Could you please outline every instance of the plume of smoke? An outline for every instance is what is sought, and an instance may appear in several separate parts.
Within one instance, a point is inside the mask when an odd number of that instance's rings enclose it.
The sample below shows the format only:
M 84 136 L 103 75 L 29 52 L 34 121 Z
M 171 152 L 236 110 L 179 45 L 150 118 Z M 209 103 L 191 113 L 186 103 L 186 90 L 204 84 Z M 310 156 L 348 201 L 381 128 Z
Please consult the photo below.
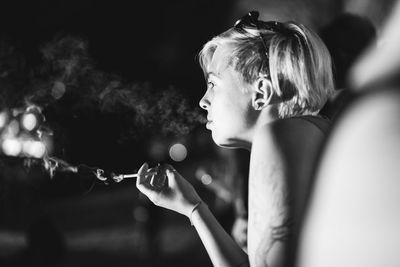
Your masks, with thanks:
M 50 42 L 41 47 L 41 52 L 43 60 L 42 64 L 38 66 L 35 72 L 36 76 L 32 79 L 32 86 L 34 89 L 32 95 L 28 96 L 32 101 L 39 102 L 43 105 L 47 105 L 55 102 L 67 94 L 73 94 L 79 96 L 82 102 L 92 102 L 102 86 L 107 83 L 107 75 L 95 69 L 88 52 L 88 48 L 87 41 L 81 38 L 59 35 Z
M 88 51 L 88 45 L 87 40 L 67 35 L 60 35 L 41 47 L 43 62 L 38 66 L 31 66 L 33 70 L 27 75 L 23 85 L 17 85 L 9 79 L 7 92 L 14 92 L 17 86 L 25 88 L 17 98 L 25 100 L 25 105 L 35 104 L 43 107 L 45 112 L 50 109 L 57 110 L 61 113 L 73 114 L 77 116 L 91 114 L 119 116 L 123 124 L 119 130 L 121 142 L 127 139 L 140 137 L 144 134 L 181 136 L 189 134 L 194 127 L 205 121 L 199 109 L 191 107 L 188 100 L 175 87 L 163 88 L 156 88 L 150 83 L 125 82 L 115 74 L 109 74 L 95 68 Z M 23 57 L 15 54 L 13 49 L 4 49 L 4 57 L 16 58 L 16 62 L 23 62 Z M 0 96 L 4 103 L 9 101 L 10 96 L 3 92 Z M 0 66 L 0 75 L 10 78 L 10 75 L 2 74 Z M 22 63 L 14 63 L 15 66 L 25 65 Z M 15 67 L 13 72 L 17 73 L 19 68 Z M 2 57 L 0 44 L 0 60 Z M 58 123 L 54 117 L 53 122 Z M 29 72 L 24 70 L 24 74 Z M 59 103 L 68 103 L 63 105 Z
M 172 87 L 162 90 L 156 90 L 149 84 L 133 84 L 120 88 L 120 83 L 112 82 L 100 96 L 101 102 L 101 109 L 105 112 L 112 112 L 117 110 L 126 112 L 133 115 L 129 119 L 134 127 L 130 129 L 131 134 L 143 128 L 145 132 L 155 132 L 164 135 L 172 135 L 180 136 L 189 134 L 192 129 L 200 123 L 204 123 L 205 119 L 198 108 L 192 108 L 189 103 L 176 88 Z
M 124 114 L 124 127 L 121 138 L 126 140 L 129 135 L 133 137 L 141 136 L 141 133 L 156 133 L 164 135 L 174 135 L 179 136 L 189 134 L 193 127 L 204 121 L 199 109 L 190 107 L 188 100 L 174 87 L 166 88 L 155 88 L 149 83 L 124 83 L 118 76 L 105 73 L 95 68 L 89 55 L 87 42 L 83 39 L 69 36 L 55 38 L 52 42 L 43 46 L 42 50 L 44 62 L 42 70 L 43 77 L 52 77 L 49 84 L 44 87 L 52 91 L 46 95 L 51 94 L 53 98 L 59 99 L 65 94 L 76 94 L 78 99 L 71 108 L 85 113 L 89 109 L 108 114 Z
M 106 173 L 101 169 L 79 164 L 72 165 L 65 160 L 64 148 L 68 142 L 68 132 L 66 128 L 71 126 L 65 120 L 66 116 L 84 117 L 89 113 L 98 116 L 105 116 L 118 117 L 121 124 L 116 131 L 119 144 L 131 140 L 135 141 L 144 136 L 179 136 L 188 135 L 198 125 L 205 122 L 205 118 L 201 113 L 199 108 L 193 108 L 183 94 L 176 87 L 157 88 L 151 83 L 126 82 L 116 75 L 107 73 L 96 69 L 89 55 L 87 40 L 70 36 L 58 36 L 52 41 L 42 46 L 41 50 L 43 61 L 39 66 L 28 66 L 23 56 L 8 42 L 0 40 L 0 109 L 18 107 L 22 111 L 28 108 L 35 108 L 38 114 L 44 114 L 42 121 L 46 121 L 46 125 L 41 125 L 36 132 L 37 136 L 40 140 L 49 135 L 53 141 L 53 155 L 47 154 L 41 159 L 25 158 L 25 165 L 28 169 L 35 165 L 41 167 L 46 174 L 51 178 L 58 174 L 94 177 L 104 183 L 114 182 L 112 173 Z
M 56 74 L 58 78 L 64 81 L 68 81 L 70 83 L 76 83 L 79 78 L 83 75 L 84 76 L 92 70 L 92 66 L 88 54 L 87 43 L 85 40 L 70 36 L 56 37 L 53 41 L 44 45 L 41 50 L 44 60 L 47 64 L 43 66 L 46 74 L 52 72 Z

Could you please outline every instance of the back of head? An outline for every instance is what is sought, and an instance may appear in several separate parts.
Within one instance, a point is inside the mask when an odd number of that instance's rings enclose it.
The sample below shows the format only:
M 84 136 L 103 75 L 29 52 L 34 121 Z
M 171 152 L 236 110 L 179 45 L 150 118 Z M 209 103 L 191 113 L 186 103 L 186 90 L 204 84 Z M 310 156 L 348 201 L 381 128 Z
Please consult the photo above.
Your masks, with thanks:
M 268 77 L 275 95 L 282 100 L 277 107 L 280 118 L 302 115 L 314 114 L 318 112 L 334 89 L 330 55 L 324 44 L 317 35 L 303 25 L 293 22 L 271 22 L 257 21 L 257 27 L 252 26 L 234 27 L 215 37 L 204 45 L 200 53 L 200 63 L 205 73 L 212 59 L 213 54 L 218 46 L 229 45 L 232 49 L 231 57 L 226 62 L 242 75 L 243 79 L 246 83 L 253 83 L 261 76 Z

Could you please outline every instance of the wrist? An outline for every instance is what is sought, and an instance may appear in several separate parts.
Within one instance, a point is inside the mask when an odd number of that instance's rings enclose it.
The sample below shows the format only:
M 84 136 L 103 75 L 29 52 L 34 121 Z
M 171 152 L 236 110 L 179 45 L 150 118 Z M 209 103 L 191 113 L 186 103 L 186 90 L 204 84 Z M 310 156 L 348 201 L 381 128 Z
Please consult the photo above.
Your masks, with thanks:
M 198 207 L 195 206 L 199 205 L 199 203 L 203 202 L 201 198 L 199 197 L 197 193 L 195 193 L 185 197 L 184 206 L 185 206 L 185 210 L 184 215 L 190 219 L 190 217 L 193 211 Z
M 197 209 L 199 204 L 203 201 L 200 199 L 199 199 L 195 201 L 191 201 L 188 203 L 186 203 L 185 208 L 185 212 L 184 210 L 183 214 L 190 219 L 191 214 L 193 213 L 195 209 Z
M 192 227 L 194 225 L 193 218 L 194 215 L 199 212 L 200 209 L 204 207 L 207 207 L 207 205 L 201 200 L 195 204 L 192 208 L 188 216 L 188 217 L 190 221 Z

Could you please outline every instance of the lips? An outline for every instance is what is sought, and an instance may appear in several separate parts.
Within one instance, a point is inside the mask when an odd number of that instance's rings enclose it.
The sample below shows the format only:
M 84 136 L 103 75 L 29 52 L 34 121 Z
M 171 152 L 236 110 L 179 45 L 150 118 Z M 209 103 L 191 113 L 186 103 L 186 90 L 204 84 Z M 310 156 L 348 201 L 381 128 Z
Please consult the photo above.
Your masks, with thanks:
M 213 122 L 212 120 L 207 120 L 206 127 L 208 129 L 210 129 L 211 125 Z
M 213 121 L 209 113 L 207 115 L 206 128 L 209 129 L 210 129 L 211 125 L 213 122 Z

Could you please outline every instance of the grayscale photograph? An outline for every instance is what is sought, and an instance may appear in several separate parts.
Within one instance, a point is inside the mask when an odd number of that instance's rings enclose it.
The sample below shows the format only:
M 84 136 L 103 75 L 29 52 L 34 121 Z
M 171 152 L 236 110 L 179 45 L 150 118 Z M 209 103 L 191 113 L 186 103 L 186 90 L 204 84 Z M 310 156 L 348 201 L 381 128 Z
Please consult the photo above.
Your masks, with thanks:
M 399 267 L 400 262 L 400 1 L 344 0 L 187 0 L 155 1 L 88 0 L 3 0 L 0 5 L 0 267 L 7 267 L 212 267 Z

